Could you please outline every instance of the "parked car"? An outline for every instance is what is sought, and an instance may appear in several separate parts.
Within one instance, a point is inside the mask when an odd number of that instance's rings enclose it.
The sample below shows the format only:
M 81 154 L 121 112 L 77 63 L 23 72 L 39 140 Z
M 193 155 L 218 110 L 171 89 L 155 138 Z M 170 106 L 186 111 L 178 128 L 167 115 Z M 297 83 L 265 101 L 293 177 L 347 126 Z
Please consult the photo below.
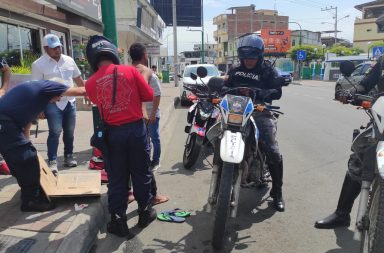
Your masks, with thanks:
M 352 88 L 352 86 L 350 82 L 354 85 L 358 85 L 361 81 L 371 69 L 372 67 L 372 62 L 365 62 L 356 66 L 355 69 L 349 78 L 350 83 L 342 74 L 336 82 L 335 87 L 335 91 L 337 91 L 341 89 L 345 89 Z M 377 89 L 375 86 L 369 93 L 369 94 L 373 94 L 377 93 Z
M 285 86 L 289 85 L 292 81 L 292 73 L 286 71 L 282 71 L 280 68 L 276 67 L 275 66 L 276 72 L 277 70 L 278 75 L 284 78 L 284 84 Z
M 191 102 L 188 98 L 191 93 L 191 92 L 184 89 L 183 85 L 186 84 L 193 85 L 198 84 L 196 85 L 203 84 L 201 83 L 207 84 L 210 78 L 213 77 L 219 77 L 220 73 L 215 65 L 211 64 L 193 64 L 195 65 L 190 65 L 186 66 L 184 70 L 183 75 L 178 75 L 182 82 L 181 81 L 180 90 L 180 105 L 185 106 L 191 103 Z M 196 81 L 191 78 L 190 75 L 192 73 L 196 74 L 197 68 L 200 66 L 204 66 L 207 70 L 207 76 L 204 78 L 202 78 L 202 82 L 199 77 Z

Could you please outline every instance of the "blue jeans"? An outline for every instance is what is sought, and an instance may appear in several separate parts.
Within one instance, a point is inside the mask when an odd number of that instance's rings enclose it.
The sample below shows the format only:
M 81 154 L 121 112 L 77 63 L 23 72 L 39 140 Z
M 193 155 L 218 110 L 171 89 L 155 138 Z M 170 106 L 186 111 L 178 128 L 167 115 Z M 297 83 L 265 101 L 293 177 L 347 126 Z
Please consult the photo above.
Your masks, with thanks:
M 153 147 L 152 161 L 157 162 L 161 161 L 160 160 L 161 151 L 161 147 L 159 131 L 159 122 L 160 118 L 158 117 L 156 117 L 156 121 L 153 123 L 148 125 L 148 131 Z
M 63 111 L 58 108 L 55 103 L 49 103 L 44 112 L 48 122 L 49 131 L 49 135 L 47 140 L 48 156 L 48 161 L 57 160 L 57 152 L 59 143 L 59 139 L 62 131 L 63 131 L 64 155 L 73 154 L 74 131 L 76 122 L 76 104 L 69 102 Z

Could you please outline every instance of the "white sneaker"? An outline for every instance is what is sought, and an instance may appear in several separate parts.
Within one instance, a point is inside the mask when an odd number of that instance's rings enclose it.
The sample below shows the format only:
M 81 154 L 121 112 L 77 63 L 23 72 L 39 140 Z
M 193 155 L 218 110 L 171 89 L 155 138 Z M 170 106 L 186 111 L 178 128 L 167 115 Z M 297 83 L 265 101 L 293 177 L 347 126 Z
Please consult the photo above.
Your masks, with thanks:
M 54 175 L 57 176 L 58 172 L 58 170 L 57 161 L 55 160 L 51 160 L 53 161 L 48 161 L 48 165 Z
M 151 166 L 152 171 L 157 171 L 160 167 L 160 166 L 159 162 L 152 161 L 150 166 Z

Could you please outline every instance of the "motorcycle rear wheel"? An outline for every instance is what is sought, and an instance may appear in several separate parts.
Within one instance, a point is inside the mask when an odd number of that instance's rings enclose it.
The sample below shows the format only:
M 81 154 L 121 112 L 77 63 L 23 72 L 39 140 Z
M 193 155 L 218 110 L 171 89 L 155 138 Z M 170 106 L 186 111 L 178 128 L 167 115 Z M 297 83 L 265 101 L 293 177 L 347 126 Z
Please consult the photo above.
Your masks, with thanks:
M 203 141 L 203 137 L 200 136 L 195 133 L 192 133 L 188 138 L 187 143 L 186 143 L 183 155 L 183 162 L 184 168 L 189 169 L 195 164 L 199 156 Z
M 368 230 L 363 230 L 361 243 L 360 244 L 360 253 L 379 253 L 383 252 L 384 246 L 384 180 L 380 177 L 375 183 L 372 190 L 371 194 L 371 198 L 368 211 L 367 217 L 369 220 L 369 226 Z
M 224 162 L 222 168 L 221 172 L 221 176 L 218 195 L 215 209 L 216 211 L 213 229 L 212 246 L 216 249 L 221 249 L 223 245 L 223 239 L 224 239 L 226 223 L 227 223 L 228 214 L 230 207 L 232 187 L 234 168 L 234 164 Z

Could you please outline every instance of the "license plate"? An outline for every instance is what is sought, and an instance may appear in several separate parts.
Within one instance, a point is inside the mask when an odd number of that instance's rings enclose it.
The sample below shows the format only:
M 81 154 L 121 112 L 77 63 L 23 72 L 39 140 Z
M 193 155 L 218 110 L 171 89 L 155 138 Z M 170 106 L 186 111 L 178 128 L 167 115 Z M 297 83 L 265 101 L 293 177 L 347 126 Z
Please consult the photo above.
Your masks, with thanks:
M 288 78 L 286 78 L 285 81 L 290 81 L 290 79 Z

